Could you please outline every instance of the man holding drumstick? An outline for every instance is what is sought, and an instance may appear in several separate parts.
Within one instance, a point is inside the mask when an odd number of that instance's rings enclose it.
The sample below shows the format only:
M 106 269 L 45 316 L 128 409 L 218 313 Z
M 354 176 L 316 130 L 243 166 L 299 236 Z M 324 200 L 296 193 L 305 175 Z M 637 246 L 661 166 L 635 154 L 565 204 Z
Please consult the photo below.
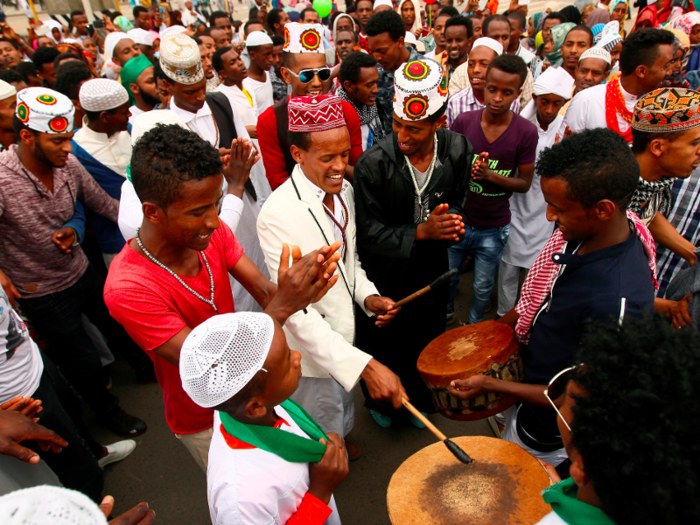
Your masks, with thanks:
M 574 354 L 587 330 L 588 320 L 607 322 L 612 318 L 621 321 L 627 316 L 636 316 L 654 311 L 655 251 L 653 237 L 636 215 L 627 212 L 627 206 L 639 180 L 639 166 L 625 141 L 612 131 L 600 128 L 579 133 L 542 152 L 536 166 L 547 205 L 547 218 L 559 226 L 535 261 L 524 284 L 520 301 L 501 321 L 514 327 L 522 346 L 521 355 L 527 384 L 508 382 L 481 375 L 453 382 L 449 392 L 458 398 L 466 399 L 492 392 L 515 397 L 521 402 L 507 411 L 503 438 L 517 443 L 534 455 L 557 467 L 568 458 L 557 425 L 556 414 L 544 394 L 545 386 L 559 371 L 574 364 Z

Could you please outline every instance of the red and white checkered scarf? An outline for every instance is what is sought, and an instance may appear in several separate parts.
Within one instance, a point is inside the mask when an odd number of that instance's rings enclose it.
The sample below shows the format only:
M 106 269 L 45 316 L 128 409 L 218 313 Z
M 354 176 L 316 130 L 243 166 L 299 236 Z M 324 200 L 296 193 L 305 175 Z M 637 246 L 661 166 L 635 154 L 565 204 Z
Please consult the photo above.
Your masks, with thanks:
M 533 264 L 522 287 L 521 297 L 515 309 L 520 316 L 515 329 L 516 334 L 521 343 L 528 344 L 532 323 L 543 304 L 549 295 L 561 265 L 554 262 L 552 258 L 554 254 L 561 253 L 566 244 L 561 232 L 558 228 L 545 245 Z M 656 275 L 656 251 L 653 237 L 648 229 L 635 213 L 627 210 L 627 218 L 634 222 L 637 234 L 643 245 L 655 289 L 659 287 Z

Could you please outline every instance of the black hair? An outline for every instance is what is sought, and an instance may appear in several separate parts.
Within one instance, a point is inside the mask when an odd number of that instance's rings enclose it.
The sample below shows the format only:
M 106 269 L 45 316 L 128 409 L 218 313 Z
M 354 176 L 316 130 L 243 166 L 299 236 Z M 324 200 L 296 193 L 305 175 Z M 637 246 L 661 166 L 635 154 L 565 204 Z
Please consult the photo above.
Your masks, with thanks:
M 509 19 L 503 15 L 497 14 L 495 15 L 491 15 L 487 17 L 483 20 L 482 29 L 482 34 L 485 36 L 487 33 L 490 23 L 495 22 L 503 22 L 507 23 L 508 27 L 512 30 L 512 27 Z
M 361 68 L 376 67 L 377 61 L 372 55 L 359 51 L 356 51 L 349 54 L 341 63 L 339 73 L 339 80 L 342 87 L 345 81 L 355 84 L 360 80 Z
M 36 77 L 37 73 L 35 64 L 31 61 L 23 61 L 18 64 L 15 71 L 23 76 L 28 84 L 29 78 L 31 76 Z
M 406 26 L 399 14 L 392 10 L 385 10 L 371 16 L 366 25 L 364 33 L 368 36 L 376 36 L 383 33 L 388 32 L 392 41 L 396 42 L 401 38 L 406 36 Z
M 155 60 L 153 64 L 154 70 L 154 78 L 157 79 L 164 80 L 169 82 L 173 82 L 172 81 L 164 72 L 160 64 L 159 60 Z
M 658 47 L 661 45 L 673 45 L 675 40 L 675 35 L 669 31 L 661 29 L 651 28 L 644 28 L 630 34 L 623 42 L 619 60 L 621 75 L 626 76 L 633 74 L 640 65 L 651 67 L 659 57 L 659 52 Z
M 17 82 L 27 82 L 24 76 L 16 71 L 11 69 L 0 69 L 0 80 L 8 83 Z
M 19 140 L 21 130 L 27 130 L 31 132 L 35 137 L 38 132 L 29 128 L 27 125 L 20 121 L 16 114 L 13 114 L 13 130 L 18 140 Z
M 576 31 L 582 31 L 587 33 L 589 37 L 589 42 L 592 47 L 594 43 L 594 36 L 592 31 L 588 26 L 583 24 L 579 24 L 574 27 L 568 31 L 565 40 L 571 32 Z
M 340 29 L 336 31 L 336 36 L 342 32 L 350 32 L 353 36 L 353 38 L 356 44 L 359 43 L 359 37 L 357 33 L 354 30 L 350 29 Z
M 19 48 L 17 43 L 13 41 L 3 37 L 0 37 L 0 42 L 6 42 L 10 44 L 14 49 L 19 51 Z
M 454 16 L 449 18 L 445 24 L 445 31 L 450 27 L 463 26 L 466 28 L 467 34 L 467 38 L 473 38 L 473 28 L 471 20 L 466 17 L 460 16 Z
M 218 49 L 214 52 L 212 59 L 212 64 L 214 71 L 219 72 L 224 69 L 222 55 L 228 52 L 234 48 L 229 46 L 225 46 Z
M 432 124 L 434 124 L 439 118 L 443 116 L 446 111 L 448 106 L 448 102 L 445 102 L 436 112 L 426 118 L 426 120 Z
M 60 64 L 59 63 L 63 60 L 70 59 L 74 59 L 83 63 L 81 57 L 76 54 L 72 52 L 64 52 L 56 56 L 53 62 L 54 69 L 56 72 Z
M 590 208 L 603 199 L 609 199 L 624 211 L 637 186 L 640 174 L 640 168 L 626 141 L 618 134 L 606 128 L 596 128 L 579 132 L 547 149 L 543 150 L 536 164 L 536 172 L 543 178 L 561 177 L 568 185 L 567 198 L 572 201 L 579 202 L 584 208 Z
M 251 19 L 247 21 L 244 26 L 244 33 L 246 36 L 247 38 L 248 34 L 248 30 L 249 26 L 255 24 L 262 25 L 259 20 L 255 19 Z
M 511 11 L 507 14 L 507 18 L 511 21 L 511 28 L 512 26 L 512 21 L 516 21 L 523 30 L 527 30 L 527 21 L 525 16 L 522 12 L 515 10 L 517 11 Z
M 552 12 L 546 17 L 545 21 L 549 19 L 556 19 L 560 20 L 560 23 L 565 23 L 568 21 L 566 16 L 561 12 Z
M 301 150 L 308 151 L 311 145 L 311 141 L 310 132 L 290 132 L 288 133 L 290 144 L 296 146 Z
M 146 7 L 140 6 L 135 6 L 132 10 L 132 14 L 135 21 L 138 17 L 140 13 L 144 12 L 148 15 L 148 10 Z
M 218 151 L 194 132 L 182 128 L 178 125 L 164 125 L 160 124 L 143 135 L 134 145 L 131 160 L 131 179 L 135 190 L 141 202 L 151 202 L 164 209 L 181 197 L 181 184 L 186 181 L 203 179 L 221 174 L 224 168 Z M 172 147 L 177 143 L 177 148 Z
M 310 7 L 307 7 L 300 12 L 300 22 L 301 24 L 304 19 L 305 15 L 305 13 L 310 12 L 315 13 L 317 14 L 316 10 L 312 7 L 308 6 Z
M 294 54 L 283 50 L 282 55 L 282 60 L 283 66 L 287 68 L 288 69 L 290 69 L 296 64 Z
M 631 128 L 633 141 L 631 149 L 633 153 L 640 154 L 644 152 L 652 141 L 656 139 L 665 139 L 672 142 L 684 135 L 689 130 L 685 130 L 670 132 L 647 132 L 638 130 L 634 128 Z
M 279 46 L 283 46 L 284 44 L 284 38 L 278 35 L 272 35 L 271 38 L 273 43 L 273 47 Z
M 82 82 L 92 79 L 93 75 L 88 66 L 84 64 L 78 67 L 72 67 L 65 69 L 61 66 L 61 71 L 57 73 L 56 79 L 54 85 L 54 90 L 64 95 L 73 100 L 78 100 L 80 87 Z
M 69 17 L 71 22 L 72 22 L 74 17 L 77 16 L 86 14 L 81 10 L 73 10 L 72 12 L 71 10 Z
M 249 16 L 248 14 L 249 21 L 254 19 L 257 20 L 257 16 L 259 9 L 256 7 L 254 7 L 249 10 Z
M 447 16 L 451 17 L 456 16 L 461 16 L 459 12 L 455 7 L 451 6 L 443 6 L 438 13 L 435 18 L 437 18 L 443 16 Z
M 347 6 L 346 10 L 346 14 L 349 14 L 357 12 L 357 3 L 352 3 L 351 5 Z
M 274 8 L 268 12 L 266 19 L 268 26 L 271 30 L 274 28 L 274 24 L 280 23 L 281 18 L 281 14 L 283 10 L 278 8 Z
M 509 74 L 516 74 L 520 76 L 519 90 L 522 87 L 527 77 L 528 72 L 528 68 L 524 61 L 520 56 L 513 54 L 503 54 L 494 58 L 489 65 L 486 74 L 486 79 L 493 68 Z
M 261 395 L 264 391 L 267 385 L 269 373 L 263 370 L 259 370 L 248 383 L 231 398 L 217 406 L 213 409 L 225 412 L 232 413 L 237 411 L 252 398 Z M 254 336 L 251 333 L 251 338 Z M 244 329 L 243 327 L 238 329 Z
M 697 438 L 697 422 L 700 417 L 700 386 L 696 372 L 700 363 L 700 338 L 694 329 L 675 329 L 658 314 L 651 318 L 635 319 L 627 316 L 622 324 L 592 325 L 577 353 L 575 363 L 585 363 L 585 369 L 573 377 L 575 385 L 582 390 L 580 397 L 574 394 L 573 419 L 571 423 L 572 443 L 582 457 L 586 474 L 600 499 L 602 511 L 617 525 L 635 525 L 700 523 L 700 476 L 700 442 Z
M 55 73 L 57 77 L 62 74 L 69 70 L 76 68 L 83 68 L 88 70 L 92 76 L 92 73 L 87 64 L 81 61 L 74 60 L 70 60 L 61 64 L 58 68 L 55 69 Z
M 198 46 L 203 45 L 204 45 L 204 42 L 199 38 L 200 37 L 196 35 L 192 37 L 191 37 L 195 42 Z
M 216 26 L 216 20 L 220 18 L 225 18 L 229 20 L 230 21 L 229 15 L 225 12 L 220 10 L 219 11 L 215 11 L 211 13 L 208 20 L 209 24 L 212 28 Z

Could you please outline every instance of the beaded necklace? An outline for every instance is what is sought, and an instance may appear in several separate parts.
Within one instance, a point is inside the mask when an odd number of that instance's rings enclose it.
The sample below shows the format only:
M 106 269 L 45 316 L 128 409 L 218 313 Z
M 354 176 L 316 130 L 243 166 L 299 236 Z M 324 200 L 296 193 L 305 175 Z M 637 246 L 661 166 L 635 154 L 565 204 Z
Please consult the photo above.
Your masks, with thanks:
M 136 234 L 136 239 L 139 246 L 144 253 L 152 262 L 166 271 L 172 276 L 187 290 L 196 297 L 207 304 L 209 304 L 215 311 L 218 315 L 219 312 L 214 302 L 214 282 L 212 273 L 206 256 L 202 250 L 201 254 L 209 276 L 210 284 L 210 300 L 206 299 L 186 284 L 178 275 L 165 265 L 156 259 L 143 245 L 140 238 L 140 227 Z
M 422 188 L 419 188 L 414 172 L 414 170 L 408 156 L 404 155 L 415 190 L 415 194 L 417 198 L 420 217 L 424 222 L 428 220 L 429 210 L 424 204 L 421 198 L 422 194 L 429 185 L 435 166 L 438 153 L 438 142 L 437 133 L 434 134 L 434 153 L 427 174 L 425 182 Z

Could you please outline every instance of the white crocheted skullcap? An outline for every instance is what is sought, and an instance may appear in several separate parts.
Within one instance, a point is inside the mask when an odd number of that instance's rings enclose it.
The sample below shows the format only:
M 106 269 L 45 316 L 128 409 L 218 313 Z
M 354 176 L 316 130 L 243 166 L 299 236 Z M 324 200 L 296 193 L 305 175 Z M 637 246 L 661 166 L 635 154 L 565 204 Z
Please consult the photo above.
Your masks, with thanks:
M 9 525 L 107 525 L 107 520 L 97 504 L 85 495 L 79 492 L 61 487 L 43 485 L 15 491 L 0 497 L 0 524 Z
M 253 31 L 247 36 L 245 41 L 248 48 L 260 46 L 265 45 L 272 45 L 272 40 L 267 34 L 262 31 Z
M 594 46 L 589 48 L 581 55 L 579 59 L 579 63 L 583 60 L 587 58 L 595 58 L 604 60 L 609 65 L 611 65 L 612 61 L 611 55 L 605 48 L 599 47 Z
M 495 52 L 498 57 L 503 53 L 503 48 L 502 44 L 494 39 L 487 37 L 482 37 L 473 42 L 472 50 L 476 48 L 476 47 L 483 46 L 487 47 L 491 49 Z
M 149 32 L 140 28 L 134 28 L 126 33 L 135 43 L 148 46 L 152 46 L 153 42 L 149 33 Z
M 12 96 L 16 96 L 17 92 L 16 88 L 13 85 L 1 80 L 0 81 L 0 100 L 4 100 Z
M 129 98 L 127 91 L 119 82 L 104 78 L 90 79 L 82 85 L 79 92 L 79 98 L 82 108 L 88 111 L 93 112 L 107 111 L 118 107 L 128 102 Z
M 160 32 L 160 34 L 161 40 L 170 35 L 185 33 L 188 30 L 183 26 L 179 25 L 176 25 L 169 27 Z
M 255 375 L 262 369 L 272 344 L 275 330 L 274 322 L 268 314 L 252 312 L 239 312 L 214 316 L 197 326 L 187 337 L 181 349 L 179 366 L 183 389 L 195 403 L 204 408 L 211 408 L 219 405 L 230 399 L 246 386 Z

